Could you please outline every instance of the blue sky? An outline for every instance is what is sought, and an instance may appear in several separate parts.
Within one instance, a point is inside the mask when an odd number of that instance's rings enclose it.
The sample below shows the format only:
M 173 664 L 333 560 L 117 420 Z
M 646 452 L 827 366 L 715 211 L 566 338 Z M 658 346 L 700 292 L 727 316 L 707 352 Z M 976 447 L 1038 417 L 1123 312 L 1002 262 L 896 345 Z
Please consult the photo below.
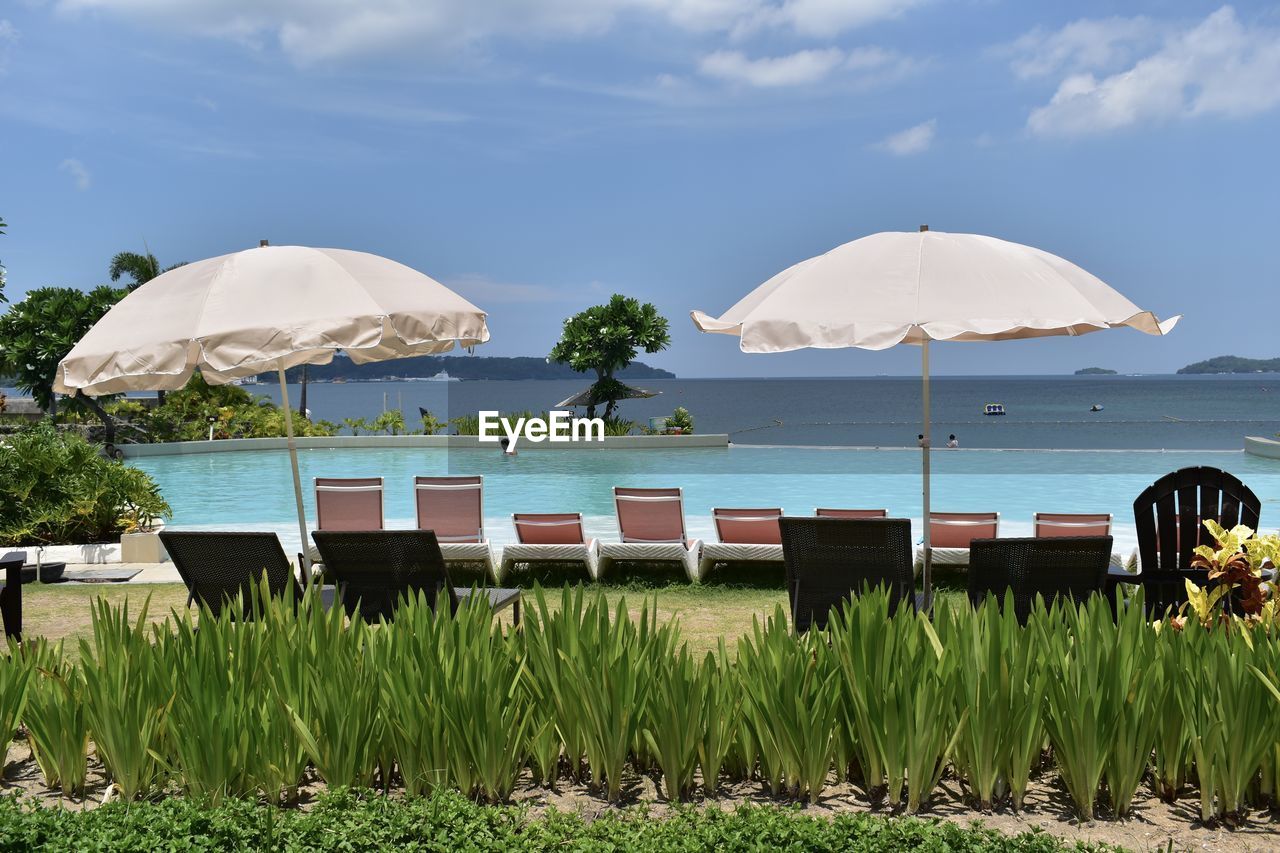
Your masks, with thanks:
M 1160 0 L 1133 3 L 896 0 L 3 0 L 0 13 L 0 213 L 11 225 L 0 244 L 11 300 L 32 286 L 102 284 L 113 252 L 149 248 L 167 265 L 272 242 L 346 247 L 386 254 L 453 286 L 490 312 L 492 355 L 544 355 L 564 317 L 616 291 L 652 300 L 672 321 L 674 346 L 651 361 L 686 376 L 913 373 L 916 349 L 744 355 L 731 338 L 697 334 L 686 316 L 693 307 L 718 313 L 785 266 L 867 233 L 918 227 L 986 233 L 1054 251 L 1099 275 L 1146 309 L 1187 317 L 1167 340 L 1120 330 L 1074 339 L 936 347 L 938 373 L 1057 373 L 1096 363 L 1125 371 L 1166 371 L 1211 355 L 1280 356 L 1275 225 L 1280 211 L 1280 5 Z

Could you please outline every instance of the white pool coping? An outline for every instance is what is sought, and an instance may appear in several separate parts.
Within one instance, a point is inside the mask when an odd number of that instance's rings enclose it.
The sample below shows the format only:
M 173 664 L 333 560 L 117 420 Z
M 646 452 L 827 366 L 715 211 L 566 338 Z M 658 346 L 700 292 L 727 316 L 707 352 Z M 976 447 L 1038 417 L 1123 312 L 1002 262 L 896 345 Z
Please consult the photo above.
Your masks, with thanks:
M 1262 437 L 1245 437 L 1245 451 L 1250 454 L 1261 457 L 1275 459 L 1280 459 L 1280 441 Z
M 690 435 L 642 436 L 606 436 L 602 442 L 568 442 L 558 443 L 521 441 L 518 446 L 519 452 L 633 449 L 655 450 L 725 448 L 729 446 L 728 434 Z M 498 451 L 496 442 L 481 442 L 477 436 L 415 435 L 298 437 L 296 443 L 299 449 L 408 448 L 481 449 Z M 286 450 L 286 438 L 254 438 L 127 445 L 117 445 L 126 458 L 250 451 Z

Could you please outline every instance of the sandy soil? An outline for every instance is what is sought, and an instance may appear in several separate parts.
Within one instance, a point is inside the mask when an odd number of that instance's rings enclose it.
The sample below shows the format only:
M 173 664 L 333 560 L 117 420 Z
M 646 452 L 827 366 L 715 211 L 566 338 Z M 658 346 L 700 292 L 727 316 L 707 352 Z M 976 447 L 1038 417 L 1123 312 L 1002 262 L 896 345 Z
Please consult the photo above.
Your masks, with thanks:
M 1146 791 L 1140 791 L 1131 817 L 1121 820 L 1113 819 L 1101 808 L 1095 821 L 1083 824 L 1076 818 L 1069 797 L 1053 772 L 1048 770 L 1032 781 L 1022 813 L 1004 807 L 985 814 L 968 805 L 958 779 L 946 777 L 918 817 L 946 820 L 965 826 L 977 822 L 1005 833 L 1019 833 L 1038 828 L 1070 842 L 1080 841 L 1110 844 L 1137 851 L 1172 850 L 1257 851 L 1280 850 L 1280 814 L 1259 810 L 1245 816 L 1237 827 L 1200 823 L 1197 793 L 1190 789 L 1174 804 L 1163 803 Z M 617 809 L 644 805 L 655 818 L 668 814 L 672 808 L 660 791 L 660 776 L 656 773 L 629 777 L 620 802 L 612 805 L 582 785 L 563 780 L 552 789 L 536 786 L 526 779 L 518 787 L 512 799 L 537 815 L 552 807 L 591 819 Z M 11 747 L 3 781 L 5 793 L 16 791 L 40 804 L 87 809 L 95 807 L 111 794 L 100 765 L 91 757 L 88 789 L 84 798 L 69 799 L 46 786 L 25 742 L 20 738 Z M 871 806 L 861 791 L 848 783 L 830 785 L 816 804 L 803 806 L 808 814 L 872 813 L 889 814 L 885 809 Z M 705 807 L 730 809 L 744 802 L 763 805 L 789 803 L 770 796 L 759 783 L 724 783 L 713 799 L 697 793 L 693 803 Z M 298 807 L 306 809 L 324 784 L 313 779 L 303 786 Z M 399 789 L 393 788 L 390 796 L 401 796 Z

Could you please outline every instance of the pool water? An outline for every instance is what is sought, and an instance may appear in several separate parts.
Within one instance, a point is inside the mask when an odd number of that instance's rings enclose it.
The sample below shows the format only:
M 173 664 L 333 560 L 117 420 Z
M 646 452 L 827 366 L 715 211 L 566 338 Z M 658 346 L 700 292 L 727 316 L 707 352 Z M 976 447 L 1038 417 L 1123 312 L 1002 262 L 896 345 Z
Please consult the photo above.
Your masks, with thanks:
M 386 524 L 393 529 L 414 527 L 413 476 L 435 474 L 482 474 L 485 479 L 485 519 L 488 538 L 499 545 L 515 540 L 509 517 L 516 511 L 575 511 L 583 513 L 589 534 L 609 539 L 618 537 L 611 494 L 612 486 L 682 486 L 689 535 L 714 540 L 711 507 L 782 507 L 788 514 L 811 514 L 816 506 L 887 508 L 892 516 L 913 518 L 917 537 L 921 534 L 920 451 L 837 448 L 735 446 L 721 449 L 653 450 L 531 450 L 509 458 L 496 451 L 404 448 L 302 450 L 299 455 L 309 520 L 315 518 L 312 480 L 316 477 L 383 476 Z M 1000 511 L 1002 535 L 1030 535 L 1035 511 L 1112 512 L 1118 551 L 1134 547 L 1132 500 L 1161 474 L 1189 465 L 1210 465 L 1234 472 L 1263 499 L 1263 526 L 1271 530 L 1280 516 L 1280 462 L 1233 451 L 1043 451 L 959 449 L 932 452 L 934 511 Z M 186 529 L 276 530 L 290 554 L 299 547 L 288 455 L 278 450 L 142 458 L 131 462 L 154 477 L 175 512 L 170 527 Z

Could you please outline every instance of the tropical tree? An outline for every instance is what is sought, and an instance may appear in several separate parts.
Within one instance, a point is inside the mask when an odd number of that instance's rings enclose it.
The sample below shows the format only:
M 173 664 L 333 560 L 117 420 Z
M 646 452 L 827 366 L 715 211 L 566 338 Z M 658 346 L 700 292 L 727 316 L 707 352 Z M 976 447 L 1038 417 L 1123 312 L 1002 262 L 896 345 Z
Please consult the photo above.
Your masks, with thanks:
M 58 364 L 90 328 L 124 295 L 124 291 L 104 285 L 88 292 L 66 287 L 45 287 L 28 292 L 23 299 L 13 304 L 0 320 L 0 371 L 13 377 L 17 387 L 32 396 L 38 404 L 56 418 L 58 403 L 52 389 Z M 72 401 L 90 411 L 102 421 L 107 443 L 115 443 L 115 422 L 97 400 L 78 392 Z
M 186 261 L 161 269 L 157 258 L 148 251 L 143 254 L 125 251 L 116 254 L 112 259 L 109 269 L 110 278 L 114 282 L 125 276 L 131 280 L 126 286 L 128 291 L 132 291 L 163 273 L 184 265 Z M 156 396 L 161 405 L 165 400 L 165 391 L 159 391 Z
M 636 299 L 615 294 L 608 303 L 589 308 L 567 319 L 560 338 L 549 354 L 549 361 L 565 364 L 577 372 L 594 372 L 597 378 L 591 387 L 592 399 L 606 402 L 605 419 L 613 417 L 619 399 L 623 398 L 626 388 L 614 375 L 630 364 L 641 350 L 647 353 L 657 353 L 670 345 L 668 322 L 651 303 L 641 303 Z M 595 417 L 595 404 L 588 406 L 587 417 Z
M 185 265 L 185 261 L 162 269 L 156 257 L 149 252 L 142 254 L 126 251 L 117 253 L 112 259 L 109 269 L 109 274 L 112 281 L 118 281 L 123 277 L 128 277 L 127 290 L 132 291 L 163 273 Z

